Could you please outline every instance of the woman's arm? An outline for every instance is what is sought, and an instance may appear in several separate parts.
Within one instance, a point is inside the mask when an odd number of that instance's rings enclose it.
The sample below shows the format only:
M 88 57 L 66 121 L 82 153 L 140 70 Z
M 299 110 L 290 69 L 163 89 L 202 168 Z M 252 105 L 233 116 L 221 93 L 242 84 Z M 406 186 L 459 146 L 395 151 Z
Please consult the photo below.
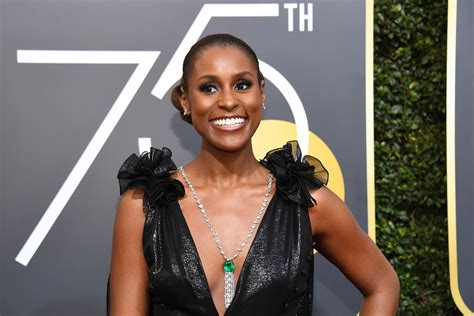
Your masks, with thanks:
M 122 195 L 117 208 L 113 238 L 112 255 L 110 274 L 110 300 L 109 305 L 110 315 L 114 316 L 121 315 L 146 315 L 148 306 L 147 283 L 148 279 L 147 272 L 147 265 L 143 254 L 142 241 L 143 228 L 145 219 L 145 214 L 143 211 L 143 190 L 130 189 Z
M 360 315 L 396 315 L 400 288 L 397 275 L 389 263 L 374 243 L 358 225 L 345 203 L 335 194 L 325 186 L 312 192 L 312 196 L 316 199 L 317 204 L 309 210 L 312 224 L 314 240 L 318 251 L 339 268 L 344 274 L 360 291 L 365 297 L 361 308 Z

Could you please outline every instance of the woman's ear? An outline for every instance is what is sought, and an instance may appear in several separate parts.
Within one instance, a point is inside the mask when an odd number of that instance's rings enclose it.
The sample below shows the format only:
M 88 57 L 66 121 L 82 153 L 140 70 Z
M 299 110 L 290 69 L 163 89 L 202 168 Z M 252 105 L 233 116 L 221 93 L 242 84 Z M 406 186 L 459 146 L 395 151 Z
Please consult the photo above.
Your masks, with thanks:
M 260 82 L 260 88 L 262 100 L 262 104 L 264 104 L 266 99 L 265 90 L 265 81 L 263 78 Z
M 180 90 L 181 94 L 180 94 L 179 98 L 178 98 L 181 105 L 181 106 L 185 112 L 189 112 L 190 111 L 189 106 L 189 102 L 183 87 L 181 86 L 180 85 Z

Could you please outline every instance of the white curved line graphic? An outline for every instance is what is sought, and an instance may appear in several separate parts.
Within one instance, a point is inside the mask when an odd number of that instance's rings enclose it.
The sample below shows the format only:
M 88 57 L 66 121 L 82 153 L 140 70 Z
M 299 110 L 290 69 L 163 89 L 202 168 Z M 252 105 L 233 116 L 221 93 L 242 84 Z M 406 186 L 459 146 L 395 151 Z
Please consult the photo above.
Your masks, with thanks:
M 302 152 L 303 156 L 308 153 L 309 141 L 309 126 L 305 110 L 302 102 L 294 88 L 284 76 L 274 68 L 261 60 L 259 60 L 260 69 L 265 78 L 274 84 L 278 90 L 282 93 L 289 105 L 294 118 L 297 130 L 297 139 Z

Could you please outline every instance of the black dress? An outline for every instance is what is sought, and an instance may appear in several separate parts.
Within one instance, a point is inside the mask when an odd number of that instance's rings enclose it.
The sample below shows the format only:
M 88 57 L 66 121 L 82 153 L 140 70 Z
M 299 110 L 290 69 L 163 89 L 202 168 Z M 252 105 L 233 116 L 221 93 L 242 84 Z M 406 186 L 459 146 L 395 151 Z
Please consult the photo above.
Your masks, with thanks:
M 327 183 L 328 173 L 316 158 L 309 156 L 302 157 L 296 142 L 289 142 L 282 148 L 270 151 L 261 162 L 276 177 L 276 191 L 270 202 L 258 228 L 243 265 L 235 289 L 235 296 L 224 315 L 311 315 L 313 284 L 313 268 L 312 235 L 308 211 L 315 201 L 309 193 L 308 189 L 318 188 Z M 151 148 L 149 153 L 144 153 L 139 157 L 133 154 L 125 161 L 118 173 L 121 194 L 130 188 L 140 188 L 144 190 L 144 211 L 147 213 L 143 235 L 143 249 L 148 266 L 149 276 L 148 287 L 150 298 L 150 315 L 218 315 L 212 299 L 200 258 L 184 217 L 177 200 L 184 195 L 184 188 L 180 181 L 171 178 L 169 174 L 177 169 L 171 158 L 171 152 L 168 148 L 159 149 Z

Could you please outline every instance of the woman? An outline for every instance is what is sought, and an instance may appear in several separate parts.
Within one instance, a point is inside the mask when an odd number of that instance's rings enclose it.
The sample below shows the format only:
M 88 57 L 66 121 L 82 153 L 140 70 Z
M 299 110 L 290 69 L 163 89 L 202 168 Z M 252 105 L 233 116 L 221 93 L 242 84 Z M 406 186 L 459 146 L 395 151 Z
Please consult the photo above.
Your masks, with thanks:
M 290 142 L 282 148 L 272 151 L 259 164 L 252 152 L 251 138 L 260 122 L 265 100 L 264 79 L 260 72 L 256 55 L 246 43 L 228 34 L 217 34 L 203 38 L 195 44 L 184 59 L 182 82 L 174 89 L 172 100 L 184 120 L 191 123 L 202 138 L 201 150 L 195 159 L 177 171 L 168 149 L 154 149 L 138 158 L 135 154 L 129 157 L 119 171 L 122 197 L 118 206 L 114 234 L 110 282 L 110 311 L 112 315 L 288 315 L 311 315 L 313 267 L 312 245 L 339 268 L 364 296 L 360 315 L 395 315 L 400 288 L 395 272 L 376 246 L 358 226 L 344 202 L 326 187 L 327 173 L 316 158 L 302 160 L 296 142 Z

